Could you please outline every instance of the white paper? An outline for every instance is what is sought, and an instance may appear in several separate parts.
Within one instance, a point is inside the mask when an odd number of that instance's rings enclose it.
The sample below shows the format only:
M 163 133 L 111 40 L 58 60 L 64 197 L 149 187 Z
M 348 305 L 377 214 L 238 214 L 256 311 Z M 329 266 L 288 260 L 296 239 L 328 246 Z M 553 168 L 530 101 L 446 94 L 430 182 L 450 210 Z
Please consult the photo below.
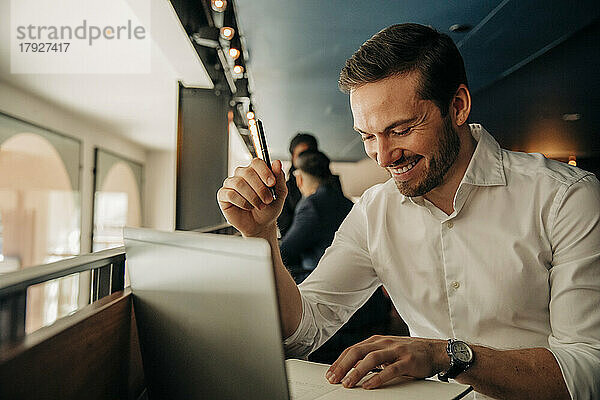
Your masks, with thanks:
M 340 384 L 331 384 L 324 378 L 329 365 L 293 359 L 287 359 L 286 367 L 292 400 L 339 400 L 344 399 L 391 400 L 454 399 L 459 398 L 470 390 L 470 386 L 453 383 L 445 383 L 432 380 L 413 380 L 401 382 L 377 389 L 371 390 L 363 389 L 359 386 L 352 388 L 345 388 Z M 360 381 L 359 385 L 369 377 L 367 376 Z

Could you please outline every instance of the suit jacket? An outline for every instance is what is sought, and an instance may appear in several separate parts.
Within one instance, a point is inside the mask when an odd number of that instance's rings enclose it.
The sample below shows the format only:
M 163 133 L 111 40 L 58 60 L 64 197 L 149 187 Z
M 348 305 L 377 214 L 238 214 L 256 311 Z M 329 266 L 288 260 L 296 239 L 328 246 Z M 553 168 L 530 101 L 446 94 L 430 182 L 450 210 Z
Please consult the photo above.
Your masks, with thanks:
M 285 265 L 289 267 L 300 265 L 306 271 L 312 271 L 315 267 L 327 248 L 331 245 L 335 233 L 353 205 L 352 201 L 348 199 L 335 183 L 321 185 L 314 194 L 300 200 L 296 208 L 292 224 L 287 232 L 283 237 L 280 246 L 282 257 Z
M 282 211 L 277 220 L 277 225 L 283 238 L 284 237 L 292 225 L 294 218 L 295 210 L 302 196 L 297 186 L 295 177 L 292 172 L 296 169 L 292 166 L 289 171 L 288 175 L 289 177 L 286 183 L 288 194 L 285 200 Z M 342 190 L 340 179 L 338 175 L 332 175 L 331 180 L 331 184 L 341 192 Z

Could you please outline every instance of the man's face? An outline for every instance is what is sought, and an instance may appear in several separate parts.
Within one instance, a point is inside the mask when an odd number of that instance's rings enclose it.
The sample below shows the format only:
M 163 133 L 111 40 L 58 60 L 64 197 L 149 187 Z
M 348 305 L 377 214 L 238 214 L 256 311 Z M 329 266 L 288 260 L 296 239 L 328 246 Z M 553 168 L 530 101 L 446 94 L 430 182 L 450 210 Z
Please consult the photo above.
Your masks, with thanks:
M 296 161 L 299 155 L 310 148 L 309 144 L 301 142 L 294 147 L 292 154 L 292 163 L 296 168 Z
M 390 172 L 400 192 L 406 196 L 412 197 L 424 195 L 442 183 L 447 172 L 457 159 L 460 148 L 460 140 L 451 123 L 450 115 L 443 119 L 439 109 L 432 101 L 420 99 L 416 92 L 417 86 L 417 73 L 411 73 L 387 78 L 381 81 L 364 85 L 351 91 L 350 99 L 355 129 L 361 134 L 367 154 Z

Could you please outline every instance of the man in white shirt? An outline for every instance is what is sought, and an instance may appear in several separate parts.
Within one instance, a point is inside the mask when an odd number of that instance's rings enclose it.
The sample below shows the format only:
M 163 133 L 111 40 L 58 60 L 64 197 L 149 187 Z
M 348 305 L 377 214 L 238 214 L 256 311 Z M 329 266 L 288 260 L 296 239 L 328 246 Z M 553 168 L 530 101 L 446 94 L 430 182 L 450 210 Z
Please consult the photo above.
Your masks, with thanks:
M 340 77 L 340 87 L 349 93 L 355 128 L 362 137 L 367 154 L 390 172 L 392 179 L 365 192 L 341 226 L 315 271 L 298 288 L 283 265 L 277 244 L 275 221 L 287 192 L 280 161 L 273 162 L 273 172 L 259 159 L 226 180 L 217 195 L 224 216 L 246 236 L 265 238 L 271 245 L 287 353 L 304 356 L 325 342 L 380 285 L 384 285 L 413 337 L 372 337 L 345 350 L 327 372 L 327 380 L 352 388 L 368 371 L 380 365 L 385 368 L 362 385 L 373 389 L 396 377 L 438 377 L 472 385 L 480 398 L 600 398 L 600 185 L 593 174 L 535 155 L 506 151 L 479 125 L 466 123 L 472 106 L 462 59 L 450 38 L 422 25 L 404 24 L 386 28 L 364 44 L 346 63 Z M 275 187 L 276 199 L 271 196 L 268 187 Z

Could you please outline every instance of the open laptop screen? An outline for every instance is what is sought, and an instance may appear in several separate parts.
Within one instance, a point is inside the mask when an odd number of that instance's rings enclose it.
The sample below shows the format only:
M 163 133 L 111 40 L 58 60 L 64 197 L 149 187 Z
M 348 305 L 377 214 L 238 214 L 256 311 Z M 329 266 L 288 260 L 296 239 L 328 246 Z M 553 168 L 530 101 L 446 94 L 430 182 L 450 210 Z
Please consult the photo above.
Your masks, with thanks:
M 151 399 L 169 398 L 288 399 L 288 393 L 273 271 L 269 247 L 266 241 L 228 236 L 181 232 L 161 232 L 145 229 L 126 229 L 124 236 L 136 318 L 138 326 L 144 369 Z

